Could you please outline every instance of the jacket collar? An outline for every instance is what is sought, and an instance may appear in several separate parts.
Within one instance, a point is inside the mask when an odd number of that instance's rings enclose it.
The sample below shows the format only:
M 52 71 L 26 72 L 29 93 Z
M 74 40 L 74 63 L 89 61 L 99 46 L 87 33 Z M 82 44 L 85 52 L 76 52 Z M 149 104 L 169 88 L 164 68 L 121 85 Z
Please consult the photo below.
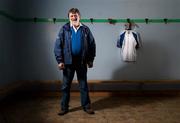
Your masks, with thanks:
M 64 29 L 70 31 L 71 29 L 71 25 L 69 21 L 68 23 L 66 23 L 63 27 Z M 80 26 L 83 26 L 81 27 L 86 28 L 86 26 L 85 25 L 81 23 Z

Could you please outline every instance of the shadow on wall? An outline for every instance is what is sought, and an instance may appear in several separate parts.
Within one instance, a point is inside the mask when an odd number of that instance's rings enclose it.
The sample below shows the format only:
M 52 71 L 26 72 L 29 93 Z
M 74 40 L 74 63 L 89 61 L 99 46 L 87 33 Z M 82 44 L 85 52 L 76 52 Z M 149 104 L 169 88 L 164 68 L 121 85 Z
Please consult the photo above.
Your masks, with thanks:
M 143 46 L 137 51 L 137 61 L 134 63 L 129 63 L 122 61 L 123 62 L 121 66 L 117 67 L 117 69 L 113 72 L 112 77 L 113 80 L 159 80 L 166 79 L 166 80 L 170 78 L 169 67 L 169 60 L 170 58 L 168 53 L 168 49 L 162 46 L 164 45 L 160 44 L 157 44 L 160 42 L 152 41 L 145 41 L 147 42 L 143 42 Z M 155 42 L 157 43 L 154 43 Z

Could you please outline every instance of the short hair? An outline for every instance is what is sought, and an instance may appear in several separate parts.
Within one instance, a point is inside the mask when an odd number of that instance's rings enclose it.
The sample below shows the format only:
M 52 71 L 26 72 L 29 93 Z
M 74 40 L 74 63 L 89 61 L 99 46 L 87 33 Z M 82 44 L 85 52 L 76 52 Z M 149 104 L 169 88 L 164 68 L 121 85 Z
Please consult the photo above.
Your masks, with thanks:
M 80 11 L 76 8 L 71 8 L 68 13 L 68 18 L 70 13 L 76 14 L 74 13 L 78 13 L 78 15 L 80 15 Z

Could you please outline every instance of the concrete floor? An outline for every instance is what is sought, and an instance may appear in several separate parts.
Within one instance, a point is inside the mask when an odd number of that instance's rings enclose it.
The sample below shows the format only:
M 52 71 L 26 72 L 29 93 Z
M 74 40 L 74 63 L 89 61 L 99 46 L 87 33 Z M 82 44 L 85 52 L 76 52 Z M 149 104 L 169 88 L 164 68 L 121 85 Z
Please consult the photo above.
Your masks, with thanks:
M 149 96 L 125 96 L 103 97 L 95 96 L 91 97 L 92 105 L 95 111 L 95 115 L 90 115 L 85 113 L 80 106 L 80 98 L 77 96 L 71 96 L 70 107 L 70 112 L 63 116 L 56 115 L 59 111 L 60 107 L 59 106 L 60 100 L 60 96 L 31 96 L 27 95 L 26 97 L 18 96 L 13 96 L 4 100 L 0 104 L 0 123 L 180 123 L 180 96 L 153 96 L 155 97 Z

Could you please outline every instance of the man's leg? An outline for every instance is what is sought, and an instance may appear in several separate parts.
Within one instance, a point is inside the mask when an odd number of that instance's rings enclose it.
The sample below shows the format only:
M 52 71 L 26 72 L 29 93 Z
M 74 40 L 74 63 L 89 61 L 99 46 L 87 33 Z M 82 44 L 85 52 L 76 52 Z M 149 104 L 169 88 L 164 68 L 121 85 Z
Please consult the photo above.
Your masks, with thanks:
M 70 91 L 71 85 L 74 75 L 75 71 L 72 66 L 73 65 L 67 65 L 63 71 L 63 81 L 61 90 L 62 90 L 61 106 L 61 110 L 64 111 L 68 111 L 70 96 Z
M 87 81 L 87 66 L 85 65 L 79 65 L 77 66 L 76 67 L 77 77 L 79 82 L 79 86 L 81 97 L 81 104 L 84 110 L 85 111 L 90 114 L 94 114 L 94 112 L 95 111 L 91 110 L 90 102 L 91 104 L 89 96 L 89 91 Z M 86 111 L 91 111 L 89 112 Z

